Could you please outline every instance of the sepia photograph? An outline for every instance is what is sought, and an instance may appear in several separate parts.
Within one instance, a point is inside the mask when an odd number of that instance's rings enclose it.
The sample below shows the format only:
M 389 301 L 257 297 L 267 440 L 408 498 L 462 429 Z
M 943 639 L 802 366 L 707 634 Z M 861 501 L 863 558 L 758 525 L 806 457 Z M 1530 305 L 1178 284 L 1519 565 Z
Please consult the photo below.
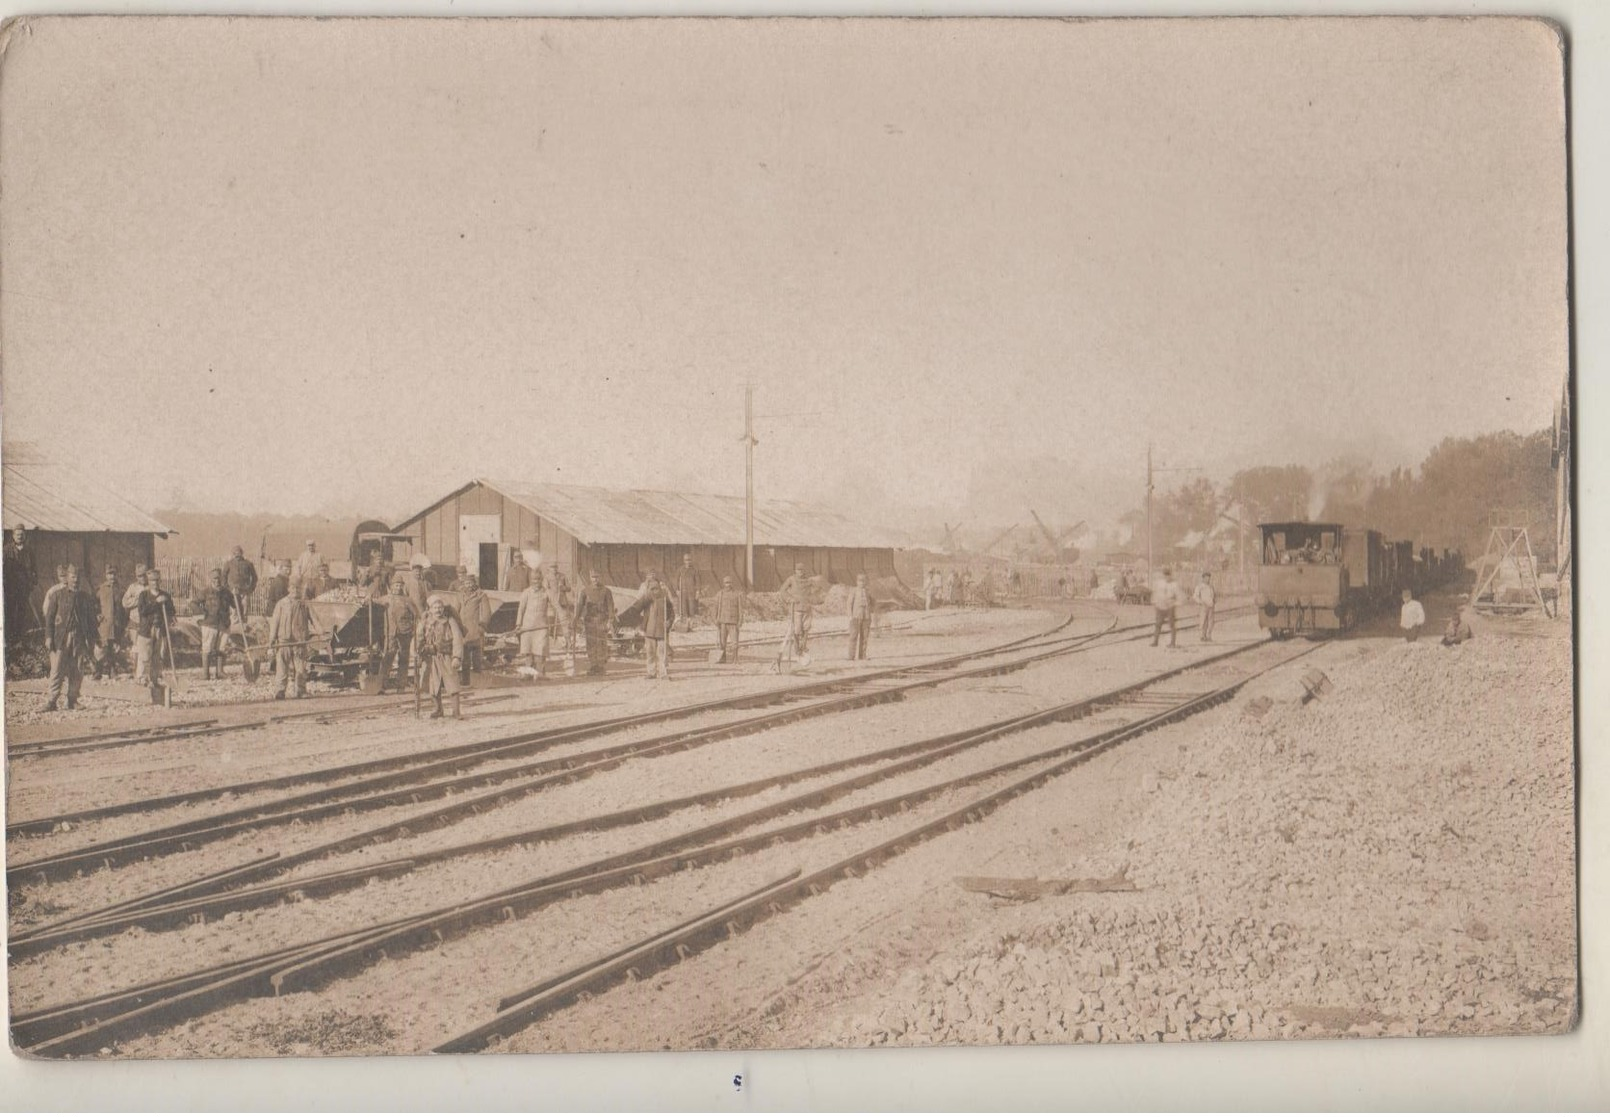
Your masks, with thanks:
M 1578 784 L 1566 36 L 1545 19 L 290 19 L 26 17 L 0 28 L 0 341 L 8 1038 L 24 1060 L 127 1060 L 495 1053 L 675 1052 L 1559 1036 L 1579 1023 Z

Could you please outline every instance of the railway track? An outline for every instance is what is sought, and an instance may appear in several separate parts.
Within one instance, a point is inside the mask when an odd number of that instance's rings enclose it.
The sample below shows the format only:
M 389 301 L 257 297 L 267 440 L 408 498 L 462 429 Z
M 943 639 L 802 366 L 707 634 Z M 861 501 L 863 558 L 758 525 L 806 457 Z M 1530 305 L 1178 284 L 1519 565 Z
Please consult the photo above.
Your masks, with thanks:
M 1117 627 L 1115 620 L 1098 633 L 1053 637 L 1075 619 L 1072 615 L 1046 632 L 972 653 L 769 692 L 437 750 L 445 759 L 426 759 L 383 774 L 151 829 L 8 866 L 11 887 L 185 850 L 245 832 L 466 795 L 443 808 L 259 866 L 241 867 L 240 874 L 259 879 L 350 848 L 387 839 L 398 826 L 413 833 L 448 825 L 461 818 L 624 763 L 761 732 L 787 723 L 897 700 L 913 689 L 1014 671 L 1051 658 L 1094 647 L 1105 637 L 1139 639 L 1151 626 Z M 783 709 L 579 753 L 467 773 L 492 761 L 510 760 L 671 717 L 724 708 L 744 708 L 763 702 L 785 704 Z M 19 833 L 48 831 L 63 822 L 114 816 L 103 809 L 15 824 Z M 191 802 L 182 795 L 123 805 L 116 813 L 136 813 Z M 1022 652 L 1017 658 L 943 671 L 956 664 Z M 259 789 L 263 780 L 228 788 L 229 795 Z M 813 703 L 787 704 L 818 694 L 831 695 Z M 202 797 L 213 798 L 218 789 L 209 789 Z M 369 769 L 367 763 L 342 770 Z
M 526 1024 L 580 996 L 667 965 L 792 906 L 846 874 L 868 871 L 883 860 L 947 830 L 977 820 L 998 806 L 1124 741 L 1224 702 L 1252 678 L 1302 655 L 1259 642 L 1160 673 L 1139 684 L 1016 719 L 1023 728 L 1079 719 L 1115 707 L 1130 716 L 1124 724 L 824 815 L 822 809 L 841 798 L 1012 732 L 1004 722 L 910 744 L 911 754 L 781 803 L 775 803 L 466 902 L 350 930 L 158 982 L 17 1016 L 17 1042 L 39 1055 L 65 1055 L 97 1050 L 111 1042 L 248 997 L 305 988 L 492 923 L 518 919 L 543 907 L 613 888 L 643 885 L 669 874 L 740 857 L 748 852 L 922 810 L 923 805 L 981 783 L 1011 780 L 884 841 L 768 885 L 635 944 L 504 999 L 494 1020 L 437 1048 L 467 1051 Z M 1251 651 L 1268 661 L 1226 685 L 1200 690 L 1159 688 L 1161 682 L 1195 674 L 1201 682 Z M 408 871 L 420 861 L 417 857 L 345 870 L 353 877 Z M 213 898 L 215 912 L 253 900 L 250 890 Z M 184 921 L 197 911 L 149 910 L 147 919 Z M 544 840 L 535 831 L 504 838 L 512 842 Z M 764 830 L 756 828 L 793 814 L 805 815 Z M 81 929 L 89 936 L 110 931 L 104 923 Z M 614 815 L 576 823 L 610 825 Z

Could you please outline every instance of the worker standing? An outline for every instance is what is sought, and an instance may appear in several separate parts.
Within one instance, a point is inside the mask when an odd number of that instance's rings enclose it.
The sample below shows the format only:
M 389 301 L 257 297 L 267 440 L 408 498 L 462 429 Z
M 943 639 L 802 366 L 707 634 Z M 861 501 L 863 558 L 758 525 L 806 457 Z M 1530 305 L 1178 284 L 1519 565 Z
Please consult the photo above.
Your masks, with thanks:
M 720 652 L 718 662 L 722 664 L 737 663 L 739 656 L 740 631 L 743 620 L 743 594 L 736 589 L 732 575 L 724 575 L 722 581 L 722 588 L 715 599 L 715 614 Z
M 538 679 L 545 679 L 550 639 L 558 624 L 558 607 L 547 588 L 544 576 L 540 571 L 531 571 L 529 583 L 519 599 L 516 627 L 519 634 L 519 653 L 536 672 Z
M 584 632 L 589 675 L 604 675 L 610 652 L 610 640 L 617 622 L 617 618 L 612 591 L 602 583 L 597 570 L 590 572 L 588 585 L 577 595 L 573 621 Z
M 251 561 L 245 558 L 242 546 L 236 545 L 224 568 L 225 583 L 233 599 L 235 609 L 243 623 L 247 617 L 250 599 L 257 586 L 258 580 L 258 573 Z
M 472 672 L 484 670 L 484 643 L 487 626 L 490 622 L 493 610 L 490 599 L 477 583 L 473 588 L 463 595 L 458 613 L 463 631 L 463 647 L 460 680 L 462 686 L 469 686 Z
M 868 588 L 866 574 L 857 574 L 856 585 L 849 595 L 848 606 L 849 630 L 848 656 L 849 660 L 863 660 L 867 658 L 867 649 L 872 627 L 874 611 L 874 601 Z
M 88 655 L 93 647 L 96 633 L 96 601 L 79 589 L 79 578 L 76 566 L 68 565 L 61 588 L 44 613 L 46 646 L 50 659 L 48 689 L 44 711 L 55 711 L 65 686 L 67 709 L 76 709 L 82 682 L 81 656 Z
M 1404 631 L 1406 642 L 1416 642 L 1421 630 L 1427 622 L 1423 606 L 1419 601 L 1415 600 L 1410 589 L 1404 588 L 1401 595 L 1403 603 L 1400 612 L 1400 628 Z
M 1163 627 L 1166 621 L 1169 631 L 1171 648 L 1177 647 L 1177 607 L 1179 603 L 1179 590 L 1171 568 L 1165 568 L 1162 577 L 1153 587 L 1152 602 L 1154 610 L 1154 633 L 1151 647 L 1158 646 Z
M 172 654 L 168 635 L 176 615 L 173 598 L 161 587 L 161 572 L 153 568 L 146 571 L 143 585 L 135 596 L 136 603 L 133 609 L 137 616 L 136 641 L 136 677 L 154 689 L 160 685 L 163 661 Z
M 28 540 L 26 530 L 18 525 L 6 540 L 3 559 L 4 605 L 4 625 L 7 644 L 13 655 L 20 646 L 22 635 L 33 627 L 31 615 L 31 595 L 38 579 L 33 549 Z
M 394 575 L 389 594 L 385 600 L 386 634 L 382 686 L 386 685 L 385 680 L 393 675 L 401 682 L 408 678 L 410 666 L 410 649 L 421 615 L 407 592 L 403 578 Z
M 291 580 L 305 583 L 317 575 L 322 558 L 318 553 L 315 540 L 308 538 L 305 542 L 305 549 L 298 557 L 290 573 Z
M 940 574 L 937 568 L 930 568 L 924 580 L 924 611 L 932 611 L 935 599 L 939 597 L 942 591 Z
M 275 700 L 284 700 L 294 680 L 294 698 L 305 698 L 308 672 L 308 644 L 312 636 L 312 615 L 307 603 L 313 596 L 313 584 L 307 581 L 297 592 L 288 594 L 277 603 L 270 619 L 268 638 L 269 647 L 274 651 L 276 678 Z
M 1193 595 L 1195 603 L 1200 607 L 1199 634 L 1199 643 L 1211 643 L 1216 607 L 1216 592 L 1211 579 L 1211 573 L 1204 571 Z
M 464 648 L 464 634 L 459 622 L 448 612 L 443 598 L 433 594 L 428 601 L 426 614 L 419 627 L 416 639 L 419 658 L 420 687 L 433 700 L 433 711 L 430 717 L 436 719 L 444 716 L 443 697 L 448 694 L 454 698 L 454 718 L 461 718 L 459 672 L 461 668 Z
M 573 648 L 574 634 L 573 620 L 575 601 L 571 586 L 557 563 L 552 563 L 548 568 L 544 581 L 545 586 L 550 595 L 557 613 L 557 625 L 555 636 L 566 649 Z
M 682 558 L 682 564 L 674 575 L 672 589 L 682 631 L 691 631 L 693 620 L 699 609 L 699 578 L 697 570 L 693 567 L 691 554 L 685 553 Z
M 210 583 L 200 596 L 191 601 L 199 611 L 200 653 L 204 681 L 211 677 L 213 658 L 218 658 L 218 678 L 222 680 L 223 634 L 230 626 L 233 598 L 225 586 L 223 570 L 215 567 L 210 573 Z
M 815 589 L 806 573 L 803 563 L 796 562 L 793 574 L 784 583 L 779 592 L 789 608 L 789 631 L 794 641 L 796 654 L 807 653 L 809 636 L 812 628 L 815 602 Z
M 515 548 L 512 553 L 510 562 L 503 572 L 501 589 L 506 592 L 523 593 L 531 584 L 532 569 L 526 563 L 522 550 Z
M 650 572 L 639 603 L 642 608 L 641 627 L 644 635 L 646 673 L 648 678 L 670 678 L 668 666 L 669 654 L 669 634 L 675 621 L 675 603 L 660 581 L 657 572 Z
M 107 566 L 104 580 L 98 591 L 97 652 L 95 660 L 93 678 L 99 680 L 104 674 L 108 679 L 114 676 L 128 620 L 127 611 L 122 604 L 122 591 L 117 582 L 116 567 Z

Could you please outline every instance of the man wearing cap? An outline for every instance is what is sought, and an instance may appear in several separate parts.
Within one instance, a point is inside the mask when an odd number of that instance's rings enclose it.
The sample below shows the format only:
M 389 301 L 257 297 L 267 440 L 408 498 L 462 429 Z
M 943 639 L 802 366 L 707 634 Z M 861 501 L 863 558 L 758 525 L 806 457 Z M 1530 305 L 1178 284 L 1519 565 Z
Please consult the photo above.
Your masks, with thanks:
M 223 634 L 229 627 L 233 599 L 224 584 L 224 575 L 222 569 L 214 568 L 210 573 L 210 583 L 200 596 L 191 601 L 200 613 L 198 622 L 200 631 L 200 653 L 204 681 L 211 677 L 213 658 L 219 659 L 217 678 L 222 679 Z
M 537 673 L 539 679 L 545 679 L 550 638 L 557 624 L 558 608 L 552 596 L 547 590 L 543 574 L 539 571 L 529 571 L 529 581 L 519 600 L 516 625 L 519 636 L 519 654 Z
M 394 575 L 389 594 L 385 599 L 386 635 L 382 686 L 392 675 L 401 682 L 408 678 L 410 663 L 410 648 L 421 617 L 406 589 L 404 578 Z
M 699 597 L 699 578 L 697 570 L 693 567 L 691 554 L 685 553 L 682 558 L 682 564 L 675 573 L 672 586 L 679 618 L 683 631 L 691 631 L 692 619 L 698 611 Z
M 258 573 L 253 563 L 245 558 L 243 547 L 237 544 L 232 550 L 232 555 L 225 565 L 224 574 L 225 584 L 233 600 L 234 608 L 243 622 L 247 618 L 250 599 L 258 584 Z
M 557 563 L 550 563 L 545 576 L 544 584 L 552 599 L 557 613 L 556 635 L 565 648 L 573 647 L 575 597 L 569 582 Z
M 779 592 L 783 600 L 788 603 L 790 631 L 795 643 L 796 654 L 804 654 L 807 650 L 809 635 L 812 629 L 815 599 L 815 589 L 806 573 L 803 563 L 796 562 L 793 574 L 783 584 Z
M 577 596 L 574 612 L 574 624 L 580 627 L 584 633 L 589 675 L 604 675 L 610 652 L 610 638 L 618 621 L 612 593 L 602 582 L 600 575 L 595 570 L 590 573 L 588 583 Z
M 421 621 L 416 638 L 419 659 L 420 689 L 431 696 L 434 708 L 430 716 L 434 719 L 444 717 L 442 697 L 450 694 L 454 699 L 454 717 L 461 717 L 459 672 L 461 668 L 464 648 L 464 634 L 459 622 L 447 611 L 445 599 L 433 594 L 428 600 L 426 616 Z
M 471 672 L 484 670 L 483 656 L 486 627 L 490 622 L 493 611 L 491 600 L 478 584 L 474 583 L 462 596 L 458 614 L 463 632 L 463 645 L 460 681 L 462 686 L 469 686 Z
M 122 591 L 117 582 L 116 567 L 107 566 L 104 581 L 97 591 L 98 603 L 97 641 L 98 645 L 93 677 L 98 680 L 104 675 L 110 679 L 114 676 L 118 659 L 125 636 L 128 620 L 127 610 L 122 606 Z
M 851 591 L 848 602 L 849 632 L 848 658 L 852 660 L 863 660 L 867 658 L 867 646 L 871 631 L 874 613 L 874 601 L 868 588 L 866 574 L 857 574 L 856 587 Z
M 305 698 L 308 669 L 308 643 L 312 636 L 312 617 L 307 602 L 312 596 L 312 584 L 301 585 L 299 592 L 288 594 L 277 603 L 270 619 L 268 642 L 274 653 L 276 672 L 275 700 L 285 700 L 289 686 L 294 679 L 296 699 Z
M 160 571 L 153 568 L 145 572 L 143 584 L 134 595 L 135 603 L 130 609 L 136 618 L 136 661 L 135 672 L 137 679 L 154 688 L 160 684 L 164 660 L 171 655 L 170 630 L 176 614 L 173 598 L 162 588 Z
M 641 627 L 644 635 L 646 673 L 648 678 L 670 678 L 668 667 L 668 636 L 675 621 L 675 605 L 669 594 L 661 583 L 657 572 L 650 572 L 640 601 L 642 605 Z
M 59 591 L 53 596 L 44 612 L 46 647 L 50 657 L 48 692 L 44 711 L 55 711 L 65 685 L 66 703 L 69 710 L 76 708 L 82 681 L 81 655 L 88 655 L 94 645 L 96 633 L 96 600 L 80 590 L 76 566 L 67 565 Z
M 65 589 L 69 565 L 64 563 L 55 566 L 55 580 L 46 592 L 41 607 L 41 618 L 50 612 L 54 599 Z
M 532 570 L 526 562 L 522 549 L 515 548 L 512 553 L 509 564 L 503 571 L 501 589 L 506 592 L 522 593 L 531 585 Z
M 1153 587 L 1154 628 L 1152 647 L 1158 646 L 1163 627 L 1166 621 L 1169 631 L 1171 648 L 1177 647 L 1177 607 L 1179 603 L 1180 593 L 1171 568 L 1164 568 L 1162 577 Z
M 1199 643 L 1211 643 L 1216 607 L 1216 592 L 1209 572 L 1203 571 L 1200 581 L 1193 594 L 1194 600 L 1200 609 L 1199 632 Z
M 718 662 L 724 664 L 738 662 L 740 631 L 743 620 L 743 595 L 735 588 L 734 579 L 730 574 L 722 577 L 722 587 L 715 599 L 715 620 L 717 625 L 720 654 Z

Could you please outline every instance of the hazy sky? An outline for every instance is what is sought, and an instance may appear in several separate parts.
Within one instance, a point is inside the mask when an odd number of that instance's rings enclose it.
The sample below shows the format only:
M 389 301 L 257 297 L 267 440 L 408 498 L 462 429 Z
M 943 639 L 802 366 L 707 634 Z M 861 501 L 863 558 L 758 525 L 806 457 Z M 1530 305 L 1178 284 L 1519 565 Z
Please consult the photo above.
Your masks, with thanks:
M 1546 426 L 1566 363 L 1563 99 L 1558 44 L 1545 25 L 1510 21 L 960 22 L 152 22 L 42 21 L 14 32 L 0 85 L 0 286 L 6 438 L 27 439 L 100 468 L 137 502 L 205 509 L 405 513 L 478 474 L 611 485 L 742 491 L 742 382 L 752 382 L 760 420 L 757 488 L 792 498 L 873 488 L 899 502 L 959 506 L 976 468 L 994 459 L 1062 458 L 1098 504 L 1137 501 L 1148 438 L 1163 457 L 1224 471 L 1249 463 L 1317 462 L 1345 449 L 1412 463 L 1444 435 Z

